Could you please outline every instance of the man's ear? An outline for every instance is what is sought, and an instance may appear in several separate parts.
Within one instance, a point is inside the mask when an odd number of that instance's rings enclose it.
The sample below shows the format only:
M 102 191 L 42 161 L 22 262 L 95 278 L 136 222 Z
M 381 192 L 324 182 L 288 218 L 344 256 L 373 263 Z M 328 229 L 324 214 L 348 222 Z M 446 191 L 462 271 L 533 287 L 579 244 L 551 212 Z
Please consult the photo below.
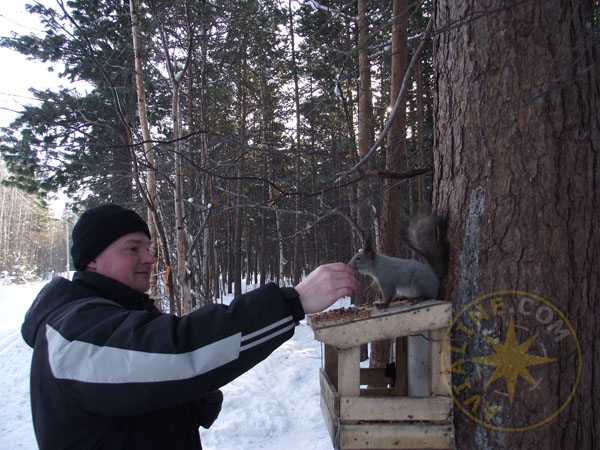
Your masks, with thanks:
M 87 265 L 85 270 L 87 271 L 96 272 L 97 268 L 97 264 L 96 260 L 91 260 Z

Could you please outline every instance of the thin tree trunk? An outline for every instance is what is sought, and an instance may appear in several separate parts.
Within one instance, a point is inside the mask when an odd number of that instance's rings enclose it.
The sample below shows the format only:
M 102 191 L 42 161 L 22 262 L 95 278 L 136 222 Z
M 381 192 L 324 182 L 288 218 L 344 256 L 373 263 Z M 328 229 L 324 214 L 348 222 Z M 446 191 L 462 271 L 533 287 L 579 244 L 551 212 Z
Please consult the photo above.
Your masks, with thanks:
M 300 109 L 299 77 L 297 67 L 294 34 L 295 36 L 292 4 L 291 0 L 289 1 L 290 21 L 290 35 L 291 57 L 291 62 L 293 74 L 294 86 L 295 125 L 295 140 L 296 156 L 295 160 L 296 176 L 297 191 L 301 185 L 301 177 L 302 171 L 300 154 L 301 150 Z M 302 269 L 301 248 L 301 234 L 300 236 L 301 222 L 300 210 L 301 208 L 300 195 L 296 195 L 295 233 L 294 240 L 294 256 L 292 280 L 293 285 L 297 285 L 300 281 Z
M 358 155 L 361 160 L 366 156 L 374 141 L 374 124 L 372 108 L 371 63 L 368 48 L 369 29 L 370 25 L 368 14 L 369 0 L 358 0 L 357 4 L 358 14 L 358 31 L 357 29 L 359 52 L 358 62 L 359 66 L 359 83 L 358 90 L 359 94 L 358 115 Z M 357 220 L 358 228 L 363 232 L 363 239 L 367 233 L 371 233 L 371 226 L 370 222 L 371 210 L 368 199 L 370 198 L 369 178 L 365 176 L 368 167 L 364 165 L 359 169 L 360 177 L 357 187 Z M 362 277 L 358 293 L 353 298 L 353 303 L 360 305 L 368 302 L 365 292 L 367 291 L 366 277 Z M 363 345 L 361 349 L 361 361 L 368 359 L 367 346 Z
M 416 133 L 417 152 L 419 156 L 420 167 L 425 167 L 431 164 L 431 147 L 426 145 L 427 141 L 427 137 L 425 134 L 425 104 L 424 106 L 425 91 L 423 71 L 423 64 L 420 57 L 415 66 L 416 84 L 416 107 L 417 117 L 416 124 L 417 128 Z M 430 178 L 429 174 L 424 174 L 416 178 L 417 186 L 417 213 L 423 213 L 424 205 L 430 205 Z
M 204 227 L 202 241 L 202 253 L 200 261 L 201 269 L 200 279 L 204 286 L 204 302 L 211 302 L 213 297 L 218 297 L 220 288 L 216 261 L 214 249 L 214 240 L 212 235 L 214 227 L 210 226 Z M 198 66 L 199 74 L 199 86 L 196 91 L 200 97 L 199 129 L 204 131 L 209 129 L 209 118 L 207 94 L 208 90 L 207 64 L 210 33 L 210 19 L 203 14 L 200 26 L 199 47 L 200 60 Z M 211 179 L 203 172 L 199 172 L 201 206 L 215 208 L 211 201 L 213 197 Z M 200 165 L 203 169 L 208 166 L 209 141 L 207 132 L 199 135 L 200 159 Z M 194 81 L 192 77 L 188 77 L 191 85 Z M 194 98 L 190 96 L 190 103 Z
M 374 125 L 372 109 L 371 64 L 368 50 L 369 24 L 368 12 L 369 0 L 359 0 L 357 5 L 358 9 L 359 76 L 358 133 L 358 155 L 360 159 L 364 158 L 367 154 L 374 141 Z M 362 166 L 360 170 L 360 180 L 358 184 L 357 203 L 357 219 L 358 227 L 365 233 L 371 232 L 370 225 L 370 218 L 371 214 L 368 199 L 371 198 L 368 177 L 364 177 L 367 167 Z M 360 298 L 356 300 L 358 304 L 363 303 Z
M 393 179 L 385 178 L 383 182 L 383 198 L 381 220 L 381 230 L 380 253 L 392 256 L 398 256 L 400 237 L 400 212 L 402 203 L 400 184 Z M 407 0 L 394 0 L 393 5 L 392 48 L 392 73 L 390 95 L 390 101 L 393 105 L 400 93 L 403 80 L 407 70 L 407 38 L 408 4 Z M 386 171 L 399 173 L 403 171 L 406 145 L 406 113 L 404 107 L 400 107 L 393 120 L 388 136 L 386 158 Z M 371 367 L 385 367 L 390 358 L 390 341 L 385 341 L 372 344 Z M 396 362 L 397 370 L 406 370 L 406 360 Z
M 161 38 L 166 60 L 165 61 L 171 87 L 171 111 L 173 123 L 174 159 L 174 202 L 177 260 L 177 278 L 180 295 L 180 311 L 182 315 L 190 314 L 192 307 L 192 303 L 190 283 L 186 267 L 186 254 L 187 232 L 185 224 L 185 211 L 183 195 L 183 148 L 181 144 L 181 129 L 182 119 L 181 115 L 180 94 L 181 84 L 186 74 L 192 59 L 193 45 L 193 38 L 188 11 L 188 3 L 184 1 L 187 37 L 189 42 L 184 67 L 178 70 L 171 59 L 171 54 L 164 28 L 161 27 Z
M 278 263 L 279 261 L 278 272 L 275 277 L 279 283 L 284 277 L 286 260 L 285 257 L 283 241 L 283 237 L 281 221 L 281 214 L 278 209 L 275 211 L 277 239 L 279 254 Z
M 242 197 L 243 199 L 242 184 L 244 158 L 244 144 L 246 143 L 247 109 L 247 98 L 245 82 L 246 72 L 242 71 L 242 78 L 239 82 L 240 91 L 239 98 L 239 120 L 240 126 L 239 139 L 240 145 L 238 158 L 236 162 L 236 171 L 237 177 L 235 181 L 235 188 L 236 196 L 234 200 L 236 204 L 234 226 L 234 296 L 239 296 L 242 292 L 242 226 L 243 218 Z
M 183 180 L 182 147 L 180 139 L 181 135 L 181 113 L 179 101 L 180 82 L 172 82 L 172 113 L 173 123 L 174 155 L 175 168 L 174 183 L 174 201 L 177 257 L 177 279 L 180 292 L 181 314 L 185 315 L 190 313 L 192 308 L 190 285 L 186 267 L 186 249 L 187 233 L 184 220 L 185 212 L 183 194 Z
M 151 235 L 151 252 L 155 259 L 155 263 L 153 273 L 158 274 L 159 255 L 158 234 L 158 230 L 156 218 L 156 212 L 158 207 L 157 198 L 155 170 L 154 171 L 155 160 L 147 112 L 144 82 L 143 75 L 143 65 L 141 39 L 141 34 L 139 24 L 139 17 L 137 13 L 137 4 L 136 0 L 130 0 L 130 12 L 132 20 L 132 31 L 136 78 L 136 86 L 138 102 L 137 107 L 140 121 L 140 125 L 143 141 L 143 149 L 147 164 L 149 168 L 146 172 L 146 189 L 147 195 L 143 196 L 148 206 L 147 221 Z M 149 292 L 151 297 L 158 298 L 158 276 L 153 276 L 151 279 L 150 291 Z M 170 292 L 170 305 L 171 313 L 174 313 L 174 293 Z M 167 256 L 164 263 L 169 267 L 169 262 L 168 249 L 164 247 L 164 252 Z
M 261 225 L 259 238 L 260 246 L 258 250 L 258 268 L 260 275 L 259 286 L 262 287 L 266 285 L 267 269 L 266 259 L 267 255 L 267 233 L 266 229 L 267 225 L 267 211 L 263 208 L 260 215 Z M 268 203 L 270 196 L 270 187 L 266 181 L 268 176 L 270 166 L 269 157 L 267 154 L 263 154 L 263 159 L 262 176 L 264 181 L 262 185 L 262 197 L 263 203 Z

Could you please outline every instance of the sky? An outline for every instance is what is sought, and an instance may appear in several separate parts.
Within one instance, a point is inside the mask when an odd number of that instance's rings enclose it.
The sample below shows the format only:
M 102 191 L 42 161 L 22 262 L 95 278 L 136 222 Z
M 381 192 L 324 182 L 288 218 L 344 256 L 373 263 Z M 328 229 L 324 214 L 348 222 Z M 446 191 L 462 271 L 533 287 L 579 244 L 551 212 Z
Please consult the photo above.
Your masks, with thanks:
M 21 110 L 23 105 L 36 103 L 30 94 L 29 88 L 43 89 L 55 87 L 65 82 L 58 78 L 57 74 L 48 71 L 48 67 L 42 63 L 27 60 L 25 56 L 8 49 L 0 48 L 0 60 L 3 67 L 0 71 L 0 127 L 8 126 L 17 116 L 17 111 Z M 5 0 L 0 2 L 0 36 L 7 37 L 13 32 L 20 34 L 38 33 L 43 30 L 36 16 L 28 14 L 25 8 L 25 4 L 34 2 L 30 0 Z M 47 5 L 55 4 L 54 0 L 44 0 Z
M 18 112 L 22 110 L 24 106 L 37 103 L 28 90 L 32 88 L 43 90 L 63 86 L 69 82 L 59 78 L 56 72 L 49 71 L 49 65 L 40 62 L 28 60 L 25 56 L 12 50 L 0 47 L 0 61 L 2 65 L 0 72 L 0 128 L 9 126 L 18 116 Z M 0 36 L 9 37 L 15 32 L 20 35 L 32 34 L 41 34 L 43 29 L 35 15 L 29 14 L 25 8 L 25 4 L 34 4 L 36 0 L 0 0 Z M 59 194 L 49 199 L 50 209 L 54 216 L 60 217 L 65 209 L 66 196 Z M 39 2 L 50 6 L 57 7 L 56 0 L 39 0 Z

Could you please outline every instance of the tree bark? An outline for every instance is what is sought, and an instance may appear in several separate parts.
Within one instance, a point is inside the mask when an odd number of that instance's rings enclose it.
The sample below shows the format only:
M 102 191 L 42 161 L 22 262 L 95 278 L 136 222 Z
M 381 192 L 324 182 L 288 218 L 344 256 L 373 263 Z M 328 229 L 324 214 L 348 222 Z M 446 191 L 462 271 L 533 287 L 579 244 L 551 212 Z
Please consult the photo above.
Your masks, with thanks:
M 234 297 L 242 295 L 242 225 L 244 213 L 242 204 L 243 192 L 242 178 L 245 155 L 244 146 L 246 143 L 247 110 L 246 73 L 245 69 L 239 83 L 239 133 L 239 142 L 241 143 L 238 150 L 238 158 L 236 162 L 236 170 L 235 191 L 236 195 L 234 200 L 235 204 L 234 233 L 233 239 L 234 253 L 233 269 L 234 287 Z M 242 66 L 246 68 L 245 61 Z
M 181 315 L 189 314 L 192 309 L 192 299 L 190 282 L 186 265 L 186 255 L 187 231 L 185 221 L 185 214 L 183 180 L 183 149 L 181 141 L 181 128 L 182 122 L 180 98 L 180 92 L 182 83 L 192 60 L 194 39 L 188 11 L 187 1 L 184 1 L 185 17 L 185 29 L 187 33 L 188 46 L 185 50 L 186 57 L 182 67 L 177 66 L 176 57 L 170 49 L 165 30 L 161 25 L 161 39 L 165 55 L 165 62 L 171 89 L 171 110 L 173 125 L 174 180 L 173 179 L 176 240 L 177 258 L 177 278 L 180 296 L 180 307 Z
M 156 212 L 158 207 L 156 184 L 156 176 L 154 168 L 155 160 L 154 153 L 147 112 L 147 107 L 143 74 L 143 65 L 141 35 L 137 10 L 138 5 L 136 0 L 130 0 L 130 9 L 132 28 L 132 34 L 134 54 L 134 62 L 136 77 L 137 107 L 143 141 L 143 149 L 147 164 L 149 168 L 146 172 L 146 194 L 144 198 L 148 207 L 147 218 L 148 225 L 151 235 L 151 252 L 155 259 L 153 273 L 158 275 L 159 253 L 159 247 L 158 243 L 159 229 L 157 225 L 157 216 Z M 158 298 L 158 276 L 152 276 L 149 293 L 154 298 Z M 174 293 L 171 288 L 169 292 L 170 300 L 170 312 L 174 313 L 175 308 L 174 301 Z M 170 256 L 166 256 L 165 265 L 170 268 Z M 164 247 L 165 254 L 169 254 L 168 249 Z M 163 243 L 167 240 L 163 237 Z M 171 286 L 171 282 L 166 283 Z
M 374 125 L 372 99 L 371 72 L 371 64 L 368 45 L 370 21 L 368 16 L 369 0 L 358 0 L 357 5 L 358 16 L 357 31 L 359 53 L 358 57 L 359 71 L 358 102 L 358 143 L 357 147 L 359 159 L 365 158 L 374 141 Z M 364 165 L 359 169 L 360 179 L 357 185 L 356 208 L 357 224 L 363 235 L 361 238 L 372 232 L 371 218 L 370 191 L 370 185 L 369 178 L 365 176 L 368 166 Z M 358 305 L 369 303 L 367 295 L 369 281 L 363 276 L 357 294 L 352 299 L 352 303 Z M 368 345 L 362 345 L 360 358 L 362 362 L 369 358 Z
M 208 130 L 209 128 L 208 86 L 207 66 L 211 24 L 211 18 L 202 14 L 198 41 L 200 60 L 197 66 L 198 75 L 197 79 L 199 84 L 197 91 L 200 96 L 199 105 L 200 109 L 199 122 L 199 130 Z M 218 298 L 220 286 L 218 272 L 216 265 L 214 238 L 214 226 L 206 226 L 202 235 L 200 264 L 201 268 L 200 278 L 204 288 L 203 302 L 207 303 L 212 302 L 212 298 Z M 215 208 L 213 201 L 212 179 L 201 171 L 199 178 L 201 205 L 206 208 Z M 199 135 L 199 151 L 200 167 L 208 167 L 209 141 L 207 132 Z M 194 84 L 192 77 L 188 77 L 189 83 Z M 190 96 L 190 103 L 193 102 L 193 96 Z M 211 222 L 215 221 L 213 216 Z M 189 109 L 192 110 L 192 104 Z
M 302 173 L 301 160 L 301 151 L 302 137 L 301 128 L 300 93 L 298 69 L 295 44 L 294 16 L 291 0 L 289 0 L 290 22 L 289 34 L 290 40 L 291 65 L 293 74 L 294 88 L 295 129 L 294 145 L 296 149 L 295 163 L 297 191 L 302 184 L 301 177 Z M 301 220 L 301 199 L 300 195 L 296 195 L 295 202 L 296 211 L 295 218 L 295 226 L 292 282 L 294 286 L 299 284 L 303 267 L 302 263 Z
M 407 70 L 407 38 L 408 4 L 407 0 L 393 0 L 393 14 L 394 20 L 392 28 L 392 64 L 390 95 L 390 103 L 393 105 L 400 94 L 402 83 Z M 401 185 L 391 178 L 384 178 L 383 183 L 384 196 L 382 206 L 380 251 L 385 254 L 398 257 L 400 237 Z M 388 135 L 386 158 L 386 172 L 403 173 L 406 148 L 406 109 L 401 106 L 393 119 Z
M 391 178 L 384 178 L 383 183 L 383 197 L 381 219 L 381 228 L 380 253 L 392 256 L 398 256 L 400 239 L 401 185 Z M 400 94 L 402 83 L 407 70 L 407 38 L 408 4 L 407 0 L 394 0 L 393 5 L 392 48 L 392 65 L 390 96 L 390 103 L 393 105 Z M 406 114 L 405 107 L 400 106 L 394 118 L 388 136 L 386 158 L 386 171 L 399 173 L 403 171 L 406 146 Z M 372 343 L 371 367 L 384 367 L 389 362 L 391 346 L 389 341 Z M 396 361 L 397 370 L 406 370 L 406 361 Z M 399 388 L 406 392 L 406 387 Z
M 597 381 L 600 365 L 598 302 L 600 295 L 600 232 L 597 225 L 600 219 L 600 145 L 598 25 L 592 19 L 596 5 L 589 0 L 498 2 L 439 0 L 435 10 L 435 60 L 437 92 L 435 109 L 434 204 L 449 221 L 450 266 L 445 289 L 447 299 L 453 301 L 454 321 L 451 331 L 452 373 L 457 449 L 535 448 L 554 449 L 593 449 L 600 443 L 600 426 L 594 410 L 600 402 L 600 388 Z
M 368 48 L 369 28 L 368 8 L 369 4 L 369 0 L 358 0 L 358 31 L 359 53 L 359 85 L 358 90 L 359 94 L 358 119 L 358 154 L 360 159 L 364 158 L 368 153 L 374 141 L 374 124 L 372 106 L 371 65 Z M 370 196 L 370 191 L 368 177 L 363 177 L 367 168 L 363 166 L 360 170 L 361 178 L 358 184 L 357 213 L 357 220 L 359 228 L 365 232 L 369 232 L 369 226 L 370 208 L 367 200 Z

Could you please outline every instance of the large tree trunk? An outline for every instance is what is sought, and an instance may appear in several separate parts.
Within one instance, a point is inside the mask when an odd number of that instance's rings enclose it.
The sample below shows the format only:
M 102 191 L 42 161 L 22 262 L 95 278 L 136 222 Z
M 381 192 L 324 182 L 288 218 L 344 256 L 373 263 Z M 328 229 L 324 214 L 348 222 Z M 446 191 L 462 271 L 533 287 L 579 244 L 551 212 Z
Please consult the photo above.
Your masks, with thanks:
M 438 0 L 435 12 L 435 63 L 437 71 L 437 103 L 435 108 L 434 203 L 449 219 L 450 264 L 445 297 L 452 301 L 455 317 L 451 335 L 452 365 L 452 391 L 456 406 L 456 442 L 459 449 L 535 448 L 552 449 L 593 449 L 600 443 L 600 426 L 594 410 L 600 402 L 600 346 L 596 344 L 600 328 L 598 320 L 600 289 L 600 213 L 600 145 L 598 27 L 592 20 L 595 4 L 590 0 L 499 2 L 468 1 Z

